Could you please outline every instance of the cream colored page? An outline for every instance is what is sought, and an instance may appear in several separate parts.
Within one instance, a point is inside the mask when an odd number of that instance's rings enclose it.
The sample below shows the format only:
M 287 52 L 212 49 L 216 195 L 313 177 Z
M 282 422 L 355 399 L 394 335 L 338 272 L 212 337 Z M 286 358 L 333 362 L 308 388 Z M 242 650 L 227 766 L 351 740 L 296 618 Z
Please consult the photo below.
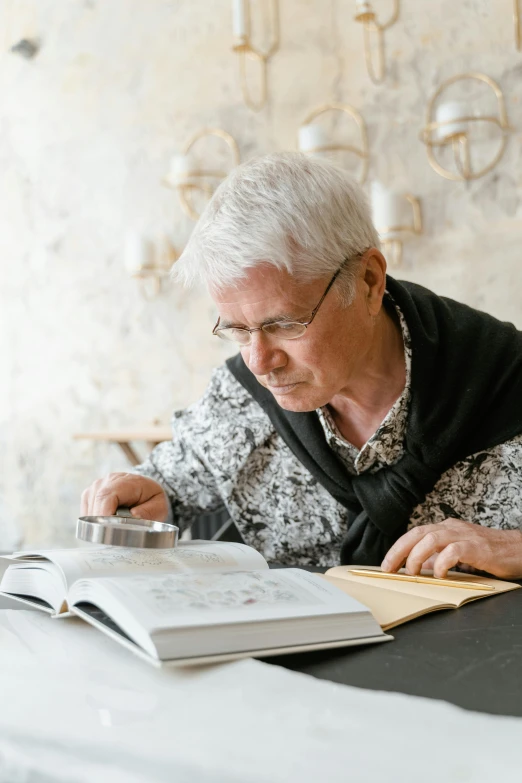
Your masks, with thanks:
M 364 585 L 398 595 L 411 595 L 433 601 L 440 605 L 460 606 L 468 600 L 490 596 L 496 593 L 501 593 L 518 588 L 518 585 L 491 578 L 457 573 L 451 574 L 451 578 L 464 582 L 468 581 L 491 585 L 494 589 L 490 591 L 480 591 L 458 587 L 453 588 L 440 585 L 433 585 L 389 579 L 382 579 L 352 575 L 347 566 L 338 566 L 328 570 L 326 575 Z M 425 574 L 432 576 L 431 572 Z M 354 564 L 353 568 L 358 568 Z
M 354 580 L 342 579 L 324 575 L 323 578 L 341 590 L 367 606 L 378 623 L 385 630 L 427 612 L 440 608 L 440 602 L 411 594 L 405 593 L 388 592 L 377 587 L 359 583 Z
M 262 556 L 251 547 L 231 542 L 189 541 L 181 542 L 176 548 L 158 550 L 103 546 L 82 547 L 77 549 L 45 550 L 15 553 L 11 561 L 36 564 L 43 561 L 49 561 L 57 566 L 62 573 L 68 587 L 79 578 L 94 578 L 143 573 L 176 573 L 245 571 L 265 569 L 269 567 Z

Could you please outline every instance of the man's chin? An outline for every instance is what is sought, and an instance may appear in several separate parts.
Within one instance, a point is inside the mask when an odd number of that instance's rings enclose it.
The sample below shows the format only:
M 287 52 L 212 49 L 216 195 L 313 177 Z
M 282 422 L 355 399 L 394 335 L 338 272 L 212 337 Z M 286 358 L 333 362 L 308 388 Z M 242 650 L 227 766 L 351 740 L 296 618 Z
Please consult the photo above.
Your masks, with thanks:
M 304 394 L 296 388 L 294 392 L 277 393 L 277 390 L 269 389 L 280 407 L 286 410 L 294 412 L 308 412 L 316 410 L 319 405 L 315 405 L 314 401 L 310 399 L 309 395 Z

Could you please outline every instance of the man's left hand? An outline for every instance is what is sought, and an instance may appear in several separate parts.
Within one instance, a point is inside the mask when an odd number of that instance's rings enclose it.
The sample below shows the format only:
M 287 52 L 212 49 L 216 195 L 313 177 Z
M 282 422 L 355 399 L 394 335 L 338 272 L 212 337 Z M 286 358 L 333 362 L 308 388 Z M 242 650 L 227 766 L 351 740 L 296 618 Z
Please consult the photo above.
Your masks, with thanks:
M 404 565 L 409 574 L 419 574 L 423 566 L 427 567 L 426 561 L 431 560 L 430 564 L 436 577 L 444 578 L 449 570 L 457 565 L 464 564 L 478 570 L 487 572 L 502 579 L 522 579 L 522 530 L 500 530 L 490 528 L 453 518 L 449 518 L 440 523 L 417 526 L 407 532 L 391 547 L 382 563 L 382 570 L 391 572 L 396 571 Z

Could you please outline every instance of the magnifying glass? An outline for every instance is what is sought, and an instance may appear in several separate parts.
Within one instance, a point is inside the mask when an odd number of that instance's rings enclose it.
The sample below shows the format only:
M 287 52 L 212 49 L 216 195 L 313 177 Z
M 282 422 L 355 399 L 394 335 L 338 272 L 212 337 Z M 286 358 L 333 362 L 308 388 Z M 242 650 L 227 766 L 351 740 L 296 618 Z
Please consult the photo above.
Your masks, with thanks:
M 121 506 L 117 509 L 115 516 L 86 516 L 78 518 L 76 532 L 77 539 L 97 544 L 125 547 L 156 549 L 175 548 L 178 542 L 179 528 L 171 524 L 153 520 L 140 519 L 132 516 L 130 508 Z

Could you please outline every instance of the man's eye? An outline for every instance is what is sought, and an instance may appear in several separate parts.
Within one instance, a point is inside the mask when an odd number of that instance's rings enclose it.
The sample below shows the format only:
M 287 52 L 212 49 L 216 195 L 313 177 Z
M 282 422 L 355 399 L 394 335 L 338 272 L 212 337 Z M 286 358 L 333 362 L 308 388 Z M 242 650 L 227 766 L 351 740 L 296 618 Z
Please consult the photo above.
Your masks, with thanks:
M 244 329 L 240 328 L 235 328 L 233 327 L 226 330 L 234 340 L 242 340 L 240 341 L 248 340 L 250 336 L 248 331 Z
M 226 327 L 226 328 L 218 329 L 216 333 L 221 339 L 228 340 L 242 344 L 247 344 L 250 340 L 250 335 L 248 331 L 240 328 Z
M 278 323 L 268 324 L 263 328 L 270 334 L 288 337 L 300 336 L 305 331 L 305 327 L 301 324 L 297 322 L 276 322 Z

